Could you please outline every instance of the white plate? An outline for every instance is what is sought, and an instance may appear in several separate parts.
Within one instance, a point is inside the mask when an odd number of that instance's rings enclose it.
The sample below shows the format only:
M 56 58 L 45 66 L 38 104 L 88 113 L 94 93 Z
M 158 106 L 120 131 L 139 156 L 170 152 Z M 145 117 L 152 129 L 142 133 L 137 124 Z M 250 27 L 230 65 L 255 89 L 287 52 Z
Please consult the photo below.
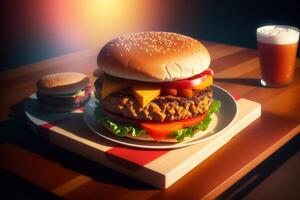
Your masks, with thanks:
M 84 112 L 84 120 L 87 125 L 93 132 L 106 139 L 116 143 L 128 146 L 137 148 L 152 149 L 171 149 L 183 147 L 203 142 L 216 136 L 224 133 L 234 121 L 236 117 L 238 112 L 238 108 L 236 103 L 233 97 L 225 90 L 217 86 L 213 86 L 213 98 L 221 101 L 222 105 L 219 113 L 212 115 L 212 120 L 207 130 L 204 132 L 197 133 L 192 139 L 186 142 L 182 143 L 169 143 L 157 142 L 141 141 L 132 139 L 125 137 L 119 137 L 103 129 L 100 124 L 96 122 L 94 114 L 95 104 L 96 99 L 93 97 L 85 107 Z

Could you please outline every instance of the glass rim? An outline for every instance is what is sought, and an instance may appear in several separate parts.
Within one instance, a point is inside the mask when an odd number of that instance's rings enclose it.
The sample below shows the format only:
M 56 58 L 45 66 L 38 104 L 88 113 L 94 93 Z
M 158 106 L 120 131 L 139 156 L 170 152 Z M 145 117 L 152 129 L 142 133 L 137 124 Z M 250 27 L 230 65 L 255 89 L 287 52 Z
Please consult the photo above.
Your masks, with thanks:
M 275 24 L 271 24 L 269 25 L 264 25 L 257 28 L 256 30 L 258 33 L 262 33 L 260 32 L 259 31 L 259 30 L 270 27 L 280 27 L 294 30 L 295 31 L 298 33 L 300 32 L 298 28 L 294 26 L 285 25 Z M 295 32 L 294 34 L 296 34 Z

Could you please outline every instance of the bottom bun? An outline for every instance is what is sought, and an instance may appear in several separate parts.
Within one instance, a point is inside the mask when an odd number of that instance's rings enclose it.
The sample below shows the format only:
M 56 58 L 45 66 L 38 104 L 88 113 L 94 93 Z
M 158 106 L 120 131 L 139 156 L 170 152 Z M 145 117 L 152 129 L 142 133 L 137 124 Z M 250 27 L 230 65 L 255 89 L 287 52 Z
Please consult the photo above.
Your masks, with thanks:
M 147 134 L 148 135 L 138 136 L 133 136 L 130 134 L 126 134 L 125 137 L 136 140 L 140 141 L 157 142 L 157 141 Z M 206 133 L 207 132 L 197 131 L 194 136 L 195 137 L 185 137 L 183 141 L 181 142 L 180 143 L 185 143 L 188 142 L 195 140 L 205 135 Z M 167 136 L 167 137 L 163 139 L 160 141 L 158 142 L 169 143 L 178 143 L 180 142 L 177 141 L 175 137 L 171 136 Z M 105 129 L 109 131 L 111 133 L 117 137 L 111 129 L 105 125 L 104 124 Z

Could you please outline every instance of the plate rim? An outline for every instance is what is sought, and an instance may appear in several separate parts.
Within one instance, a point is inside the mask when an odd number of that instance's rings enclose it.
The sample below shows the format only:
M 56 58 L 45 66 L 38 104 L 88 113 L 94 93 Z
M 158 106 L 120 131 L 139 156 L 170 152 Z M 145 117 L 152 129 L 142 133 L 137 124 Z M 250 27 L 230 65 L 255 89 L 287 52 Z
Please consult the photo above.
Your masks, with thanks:
M 197 144 L 208 140 L 220 135 L 229 129 L 236 120 L 237 116 L 239 112 L 239 107 L 238 109 L 237 103 L 234 97 L 227 91 L 221 87 L 216 85 L 212 86 L 215 87 L 219 89 L 223 92 L 230 97 L 231 100 L 233 100 L 235 107 L 235 113 L 233 119 L 222 129 L 216 133 L 205 138 L 196 140 L 193 140 L 189 142 L 183 143 L 176 143 L 168 145 L 160 146 L 144 146 L 146 145 L 128 143 L 121 140 L 117 140 L 100 133 L 96 130 L 88 123 L 86 118 L 87 114 L 86 113 L 86 109 L 84 109 L 83 116 L 84 121 L 88 128 L 94 133 L 103 138 L 116 144 L 120 144 L 129 147 L 137 148 L 142 149 L 150 149 L 154 150 L 163 149 L 173 149 L 185 147 Z M 85 107 L 88 106 L 89 102 L 88 102 Z M 119 138 L 122 139 L 122 137 Z

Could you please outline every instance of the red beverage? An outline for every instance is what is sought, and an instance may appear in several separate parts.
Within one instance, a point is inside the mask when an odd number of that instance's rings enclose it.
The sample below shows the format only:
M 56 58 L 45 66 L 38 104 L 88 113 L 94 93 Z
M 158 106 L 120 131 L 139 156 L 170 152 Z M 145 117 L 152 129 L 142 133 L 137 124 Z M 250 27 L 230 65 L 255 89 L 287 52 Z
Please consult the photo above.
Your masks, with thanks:
M 299 33 L 296 28 L 283 26 L 267 26 L 257 29 L 258 48 L 259 52 L 261 75 L 261 81 L 262 85 L 267 86 L 274 86 L 272 87 L 287 85 L 292 81 L 293 77 L 294 67 L 298 44 Z

